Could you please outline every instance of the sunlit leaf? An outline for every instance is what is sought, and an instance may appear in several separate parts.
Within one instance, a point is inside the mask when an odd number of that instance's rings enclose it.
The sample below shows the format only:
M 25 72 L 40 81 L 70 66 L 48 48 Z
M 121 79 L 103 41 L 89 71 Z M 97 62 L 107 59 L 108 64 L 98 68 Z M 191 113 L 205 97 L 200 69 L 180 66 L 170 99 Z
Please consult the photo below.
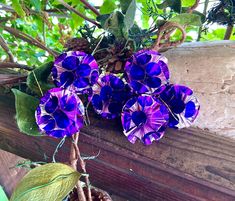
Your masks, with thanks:
M 31 170 L 28 174 L 26 174 L 17 186 L 11 197 L 10 201 L 49 201 L 60 201 L 64 199 L 74 187 L 79 179 L 81 175 L 72 168 L 71 167 L 61 163 L 48 163 L 50 164 L 43 165 Z
M 194 26 L 200 26 L 202 25 L 201 18 L 199 15 L 186 13 L 182 13 L 182 14 L 177 15 L 174 17 L 170 19 L 170 21 L 180 23 L 178 24 L 189 26 L 189 25 Z
M 114 11 L 117 7 L 115 3 L 115 1 L 105 0 L 104 1 L 104 2 L 102 6 L 100 8 L 100 13 L 103 14 L 108 14 Z
M 190 7 L 194 5 L 196 1 L 197 0 L 181 0 L 182 4 L 182 7 Z
M 25 16 L 25 12 L 22 8 L 21 4 L 20 4 L 19 0 L 12 0 L 12 7 L 20 17 L 24 17 Z

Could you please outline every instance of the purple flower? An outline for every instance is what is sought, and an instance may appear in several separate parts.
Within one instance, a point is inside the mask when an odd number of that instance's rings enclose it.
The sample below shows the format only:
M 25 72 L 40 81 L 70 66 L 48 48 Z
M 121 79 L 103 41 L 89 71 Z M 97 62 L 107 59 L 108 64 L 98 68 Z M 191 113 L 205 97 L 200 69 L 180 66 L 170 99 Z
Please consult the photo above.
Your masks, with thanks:
M 103 117 L 108 119 L 112 119 L 118 116 L 120 116 L 121 112 L 123 106 L 126 102 L 131 96 L 131 91 L 130 87 L 126 84 L 119 78 L 112 74 L 107 74 L 109 75 L 101 75 L 98 80 L 96 84 L 92 87 L 93 90 L 93 94 L 94 95 L 90 96 L 90 100 L 96 112 L 102 116 Z
M 52 75 L 55 85 L 58 87 L 66 88 L 70 86 L 75 90 L 75 92 L 84 94 L 90 92 L 91 88 L 96 82 L 98 78 L 99 75 L 98 70 L 98 65 L 96 61 L 92 55 L 89 55 L 83 52 L 77 51 L 69 51 L 58 56 L 55 61 L 54 66 L 52 70 Z
M 199 112 L 200 107 L 199 103 L 197 99 L 193 94 L 193 91 L 189 88 L 185 86 L 177 85 L 168 85 L 164 91 L 160 94 L 160 98 L 167 104 L 170 110 L 169 127 L 177 128 L 181 128 L 188 127 L 193 123 L 197 116 Z
M 78 96 L 73 92 L 67 89 L 53 88 L 46 92 L 42 98 L 41 97 L 40 103 L 38 107 L 35 112 L 36 122 L 40 130 L 50 136 L 58 138 L 61 138 L 65 136 L 71 136 L 75 133 L 78 132 L 83 125 L 84 108 L 83 104 Z
M 169 72 L 167 64 L 167 59 L 163 56 L 158 53 L 158 52 L 151 50 L 141 50 L 133 55 L 126 63 L 125 66 L 125 70 L 127 74 L 127 79 L 130 85 L 133 89 L 133 90 L 139 94 L 159 94 L 164 88 L 165 84 L 167 84 L 169 79 Z
M 147 145 L 151 144 L 154 140 L 158 140 L 162 138 L 164 134 L 165 129 L 166 129 L 169 117 L 169 113 L 165 105 L 158 100 L 149 95 L 141 95 L 141 96 L 133 98 L 128 101 L 123 108 L 122 116 L 121 117 L 124 133 L 128 138 L 131 143 L 135 143 L 138 138 Z

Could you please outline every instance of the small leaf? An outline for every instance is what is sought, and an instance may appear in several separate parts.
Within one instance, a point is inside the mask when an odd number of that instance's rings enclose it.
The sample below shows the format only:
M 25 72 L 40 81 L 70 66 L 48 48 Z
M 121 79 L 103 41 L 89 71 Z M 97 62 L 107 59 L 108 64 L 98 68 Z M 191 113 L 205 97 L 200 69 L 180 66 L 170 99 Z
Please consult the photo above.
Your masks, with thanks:
M 181 0 L 182 4 L 182 7 L 191 7 L 195 4 L 196 0 Z
M 117 7 L 114 1 L 106 0 L 105 0 L 103 4 L 100 8 L 100 13 L 103 14 L 108 14 L 114 11 Z
M 64 199 L 75 186 L 81 175 L 81 174 L 77 172 L 71 167 L 61 163 L 48 163 L 50 164 L 43 165 L 31 170 L 28 174 L 26 174 L 17 186 L 11 197 L 10 201 L 60 201 Z
M 18 1 L 20 0 L 12 0 L 12 7 L 20 17 L 24 17 L 25 15 L 25 13 L 21 6 L 20 2 Z
M 0 187 L 0 201 L 8 201 L 8 199 L 1 185 Z
M 160 4 L 157 5 L 158 8 L 164 10 L 162 9 L 167 9 L 165 8 L 169 7 L 174 11 L 178 13 L 181 13 L 181 0 L 173 0 L 175 1 L 170 0 L 166 0 Z
M 120 6 L 123 14 L 124 13 L 125 14 L 126 13 L 129 6 L 132 1 L 133 0 L 120 0 Z
M 132 1 L 129 6 L 126 12 L 126 14 L 124 18 L 124 23 L 127 30 L 128 32 L 130 29 L 134 24 L 135 19 L 136 7 L 137 9 L 136 5 L 136 1 L 134 0 L 132 0 Z
M 41 11 L 41 4 L 40 0 L 30 0 L 31 4 L 36 8 L 34 9 L 38 12 Z
M 30 72 L 30 73 L 27 78 L 27 84 L 30 89 L 34 92 L 39 95 L 41 95 L 40 89 L 39 87 L 40 86 L 43 92 L 44 92 L 53 87 L 54 86 L 48 83 L 48 78 L 51 72 L 51 70 L 53 66 L 53 62 L 49 62 L 37 68 Z M 36 80 L 35 78 L 36 75 Z M 38 84 L 37 82 L 38 80 Z M 39 86 L 38 85 L 39 83 Z
M 183 13 L 184 14 L 180 14 L 170 19 L 169 21 L 176 22 L 182 25 L 183 25 L 190 26 L 188 25 L 195 26 L 200 26 L 202 25 L 201 21 L 201 17 L 200 16 L 195 14 Z
M 35 116 L 35 111 L 38 105 L 39 105 L 39 101 L 38 99 L 34 97 L 24 93 L 16 89 L 12 89 L 13 94 L 14 92 L 15 97 L 16 117 L 17 124 L 21 132 L 27 134 L 27 135 L 38 136 L 42 136 L 39 131 L 36 123 Z

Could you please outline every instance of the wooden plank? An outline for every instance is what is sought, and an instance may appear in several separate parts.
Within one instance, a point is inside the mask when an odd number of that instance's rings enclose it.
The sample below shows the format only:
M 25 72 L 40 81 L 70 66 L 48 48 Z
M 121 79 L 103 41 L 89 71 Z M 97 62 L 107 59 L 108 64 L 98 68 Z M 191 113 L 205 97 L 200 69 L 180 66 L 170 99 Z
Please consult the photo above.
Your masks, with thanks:
M 119 120 L 110 121 L 102 120 L 91 112 L 91 125 L 82 130 L 79 145 L 82 153 L 86 155 L 95 155 L 100 151 L 98 158 L 87 162 L 87 168 L 90 175 L 92 184 L 109 192 L 123 196 L 132 201 L 143 200 L 153 201 L 160 200 L 177 200 L 182 201 L 199 200 L 222 201 L 230 201 L 235 200 L 235 145 L 233 140 L 211 134 L 205 131 L 194 129 L 186 129 L 179 131 L 169 129 L 163 139 L 159 142 L 147 147 L 140 143 L 130 144 L 122 133 L 121 125 Z M 0 148 L 9 151 L 18 155 L 35 161 L 44 160 L 46 155 L 49 162 L 54 150 L 59 141 L 48 137 L 32 137 L 21 134 L 17 129 L 14 118 L 14 99 L 10 96 L 0 95 Z M 66 161 L 69 155 L 69 141 L 66 141 L 64 146 L 59 152 L 56 158 L 59 161 Z

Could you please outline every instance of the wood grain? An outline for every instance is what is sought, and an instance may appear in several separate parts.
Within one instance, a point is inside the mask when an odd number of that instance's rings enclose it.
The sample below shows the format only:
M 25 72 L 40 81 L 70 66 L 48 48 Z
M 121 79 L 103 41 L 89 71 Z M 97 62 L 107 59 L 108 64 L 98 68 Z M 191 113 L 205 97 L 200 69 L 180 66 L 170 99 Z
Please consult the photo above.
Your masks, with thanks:
M 82 153 L 87 156 L 95 155 L 100 151 L 99 156 L 94 160 L 87 161 L 87 168 L 90 175 L 92 184 L 109 192 L 125 197 L 129 200 L 134 201 L 154 201 L 158 200 L 175 201 L 193 201 L 197 200 L 222 201 L 231 201 L 235 200 L 235 141 L 222 137 L 197 129 L 186 129 L 179 131 L 169 129 L 163 139 L 159 142 L 147 147 L 140 143 L 130 144 L 123 135 L 119 120 L 111 121 L 102 120 L 94 114 L 90 113 L 91 119 L 91 126 L 84 128 L 81 133 L 79 144 Z M 14 118 L 15 111 L 14 106 L 14 99 L 10 96 L 2 94 L 0 97 L 0 148 L 35 161 L 40 160 L 45 160 L 50 161 L 53 152 L 59 141 L 48 137 L 33 137 L 24 135 L 19 132 L 16 126 Z M 65 144 L 56 157 L 58 161 L 66 161 L 69 156 L 69 139 Z

